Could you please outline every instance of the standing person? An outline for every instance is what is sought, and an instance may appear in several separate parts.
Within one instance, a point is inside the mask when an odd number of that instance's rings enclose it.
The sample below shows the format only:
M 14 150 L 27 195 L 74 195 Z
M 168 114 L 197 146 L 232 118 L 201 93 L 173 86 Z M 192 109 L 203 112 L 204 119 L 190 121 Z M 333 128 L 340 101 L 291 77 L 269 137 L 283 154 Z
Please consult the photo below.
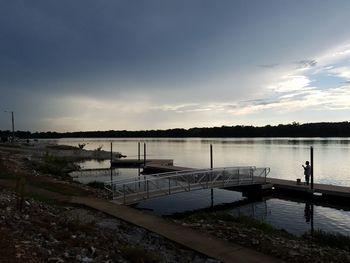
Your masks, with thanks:
M 302 165 L 303 169 L 304 167 L 304 172 L 306 185 L 309 185 L 309 181 L 311 173 L 311 167 L 308 160 L 307 162 L 306 160 L 305 165 L 306 166 Z

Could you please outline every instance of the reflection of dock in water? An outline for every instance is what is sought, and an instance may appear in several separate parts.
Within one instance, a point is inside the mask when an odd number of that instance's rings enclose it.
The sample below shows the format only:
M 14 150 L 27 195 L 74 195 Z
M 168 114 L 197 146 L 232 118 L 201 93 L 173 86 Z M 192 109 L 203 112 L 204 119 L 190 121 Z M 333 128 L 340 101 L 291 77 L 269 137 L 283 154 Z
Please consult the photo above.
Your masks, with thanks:
M 263 199 L 257 202 L 248 202 L 240 206 L 235 207 L 233 210 L 229 211 L 229 214 L 237 218 L 244 217 L 248 217 L 253 218 L 259 221 L 268 222 L 272 225 L 278 229 L 284 229 L 288 231 L 288 224 L 285 226 L 276 227 L 276 224 L 272 222 L 284 220 L 283 216 L 278 212 L 278 208 L 281 208 L 281 204 L 276 207 L 275 209 L 274 204 L 268 204 L 268 200 L 271 198 Z M 293 217 L 289 219 L 289 225 L 293 227 L 295 222 L 294 217 L 297 223 L 297 224 L 303 221 L 305 222 L 302 228 L 304 232 L 299 232 L 303 235 L 306 231 L 313 235 L 314 229 L 314 203 L 307 201 L 303 200 L 299 200 L 299 202 L 304 203 L 304 207 L 300 206 L 294 207 L 294 209 L 303 209 L 303 213 L 298 212 L 290 216 Z M 280 200 L 291 201 L 287 198 L 283 198 Z M 270 217 L 275 219 L 270 222 L 268 219 Z M 298 202 L 294 200 L 290 202 Z M 293 211 L 290 212 L 293 213 Z

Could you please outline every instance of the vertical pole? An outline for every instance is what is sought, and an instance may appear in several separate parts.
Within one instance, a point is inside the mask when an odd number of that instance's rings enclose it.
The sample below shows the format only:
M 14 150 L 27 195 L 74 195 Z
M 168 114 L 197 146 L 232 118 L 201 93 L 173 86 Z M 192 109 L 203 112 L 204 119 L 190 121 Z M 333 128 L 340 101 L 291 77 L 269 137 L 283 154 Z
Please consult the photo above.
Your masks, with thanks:
M 149 199 L 149 182 L 147 179 L 146 183 L 147 189 L 147 199 Z
M 213 169 L 213 151 L 212 144 L 210 144 L 210 168 Z
M 169 177 L 169 183 L 168 181 L 169 187 L 169 191 L 168 189 L 169 196 L 171 193 L 171 180 Z
M 313 148 L 311 145 L 310 150 L 310 157 L 311 173 L 311 186 L 310 184 L 312 191 L 314 188 L 314 168 L 313 153 Z
M 111 186 L 112 192 L 114 191 L 113 186 L 113 172 L 112 165 L 113 155 L 112 148 L 113 150 L 112 145 L 112 141 L 110 144 L 110 172 Z
M 146 143 L 144 143 L 144 168 L 146 165 Z
M 139 189 L 140 187 L 140 142 L 138 142 L 138 171 L 139 185 Z
M 126 203 L 126 197 L 125 184 L 123 184 L 123 200 L 124 206 Z
M 12 133 L 13 143 L 15 139 L 14 122 L 14 113 L 15 112 L 11 111 L 12 119 Z
M 314 205 L 312 202 L 311 207 L 311 212 L 310 221 L 311 231 L 311 235 L 313 235 L 314 231 Z
M 138 164 L 139 162 L 138 167 L 138 176 L 140 176 L 140 142 L 138 142 Z
M 210 165 L 211 171 L 213 168 L 213 151 L 212 144 L 210 144 Z M 213 189 L 211 186 L 211 206 L 213 209 L 213 198 L 214 200 L 213 193 Z M 212 172 L 211 173 L 210 179 L 212 182 Z

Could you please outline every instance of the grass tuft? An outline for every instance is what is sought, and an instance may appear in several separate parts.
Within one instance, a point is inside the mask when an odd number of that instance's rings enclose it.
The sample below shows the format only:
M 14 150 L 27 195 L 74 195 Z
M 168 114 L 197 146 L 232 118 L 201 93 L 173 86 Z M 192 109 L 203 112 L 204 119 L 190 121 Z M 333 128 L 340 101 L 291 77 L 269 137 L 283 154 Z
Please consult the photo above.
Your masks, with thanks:
M 325 246 L 347 250 L 350 250 L 350 236 L 342 235 L 344 234 L 336 233 L 326 232 L 322 230 L 315 230 L 312 234 L 308 233 L 303 235 L 303 238 L 308 239 L 312 239 L 312 241 L 320 245 Z

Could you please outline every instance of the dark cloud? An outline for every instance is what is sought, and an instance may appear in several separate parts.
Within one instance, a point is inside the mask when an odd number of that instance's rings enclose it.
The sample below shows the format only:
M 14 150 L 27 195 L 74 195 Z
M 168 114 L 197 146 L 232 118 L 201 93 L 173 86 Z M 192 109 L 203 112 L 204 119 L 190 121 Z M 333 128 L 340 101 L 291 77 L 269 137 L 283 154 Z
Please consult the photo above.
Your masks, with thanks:
M 270 64 L 266 64 L 258 65 L 258 67 L 267 68 L 275 68 L 279 66 L 281 64 L 276 63 L 272 63 Z
M 125 1 L 85 1 L 80 0 L 72 1 L 47 1 L 39 0 L 34 3 L 26 1 L 15 1 L 3 2 L 0 11 L 0 83 L 6 85 L 10 83 L 17 83 L 25 87 L 38 87 L 39 82 L 75 81 L 77 79 L 101 78 L 114 80 L 140 78 L 144 83 L 149 78 L 156 75 L 166 79 L 181 75 L 185 78 L 193 75 L 197 69 L 210 71 L 214 65 L 205 63 L 207 54 L 202 53 L 200 47 L 210 45 L 223 28 L 228 28 L 235 12 L 228 1 L 223 5 L 212 6 L 209 1 L 139 1 L 135 2 Z
M 315 60 L 310 60 L 306 59 L 304 60 L 296 61 L 295 64 L 296 64 L 298 69 L 309 68 L 315 67 L 317 65 L 317 61 Z
M 279 99 L 273 98 L 275 99 L 270 98 L 272 99 L 261 99 L 247 100 L 240 102 L 243 104 L 248 105 L 261 106 L 277 103 L 281 102 L 281 99 L 277 98 Z
M 0 107 L 14 110 L 19 124 L 26 129 L 35 129 L 38 120 L 45 126 L 45 120 L 82 118 L 88 122 L 98 119 L 83 113 L 87 105 L 75 103 L 81 98 L 95 101 L 104 110 L 114 116 L 114 108 L 103 108 L 107 100 L 112 104 L 120 102 L 140 104 L 150 106 L 167 104 L 202 103 L 232 103 L 255 96 L 270 83 L 273 76 L 269 70 L 262 70 L 257 67 L 283 70 L 284 61 L 293 61 L 297 58 L 311 57 L 343 42 L 348 33 L 349 15 L 350 1 L 337 5 L 330 1 L 311 0 L 301 5 L 295 1 L 281 1 L 273 0 L 249 2 L 242 0 L 190 0 L 149 0 L 145 1 L 109 0 L 38 0 L 34 1 L 22 0 L 0 1 L 0 92 Z M 137 117 L 128 123 L 129 114 L 122 117 L 126 130 L 138 123 Z M 313 60 L 297 61 L 298 68 L 315 66 L 317 62 Z M 0 124 L 8 127 L 8 114 L 0 114 Z M 114 128 L 122 120 L 113 118 L 107 125 Z M 155 124 L 164 120 L 153 115 Z M 281 67 L 278 63 L 264 64 L 270 62 L 281 62 Z

